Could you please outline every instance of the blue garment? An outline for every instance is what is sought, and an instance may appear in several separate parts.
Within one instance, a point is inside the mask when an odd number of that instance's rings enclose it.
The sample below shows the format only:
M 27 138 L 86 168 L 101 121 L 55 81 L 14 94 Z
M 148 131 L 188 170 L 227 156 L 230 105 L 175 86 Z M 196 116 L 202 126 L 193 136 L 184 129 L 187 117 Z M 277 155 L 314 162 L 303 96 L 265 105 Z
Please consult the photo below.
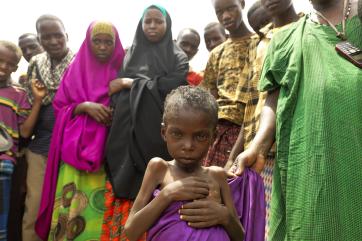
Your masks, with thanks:
M 11 183 L 12 176 L 14 169 L 14 163 L 10 160 L 0 160 L 0 241 L 6 241 L 7 239 L 7 226 L 9 210 L 10 199 Z

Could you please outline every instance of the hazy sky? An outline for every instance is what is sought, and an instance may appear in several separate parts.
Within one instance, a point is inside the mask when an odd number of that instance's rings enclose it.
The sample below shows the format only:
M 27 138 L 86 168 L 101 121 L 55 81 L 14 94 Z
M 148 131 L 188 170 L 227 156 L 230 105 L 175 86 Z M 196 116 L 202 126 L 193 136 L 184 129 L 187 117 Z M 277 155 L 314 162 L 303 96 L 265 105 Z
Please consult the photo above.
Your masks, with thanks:
M 172 28 L 174 38 L 176 38 L 179 31 L 186 27 L 191 27 L 195 29 L 203 36 L 203 28 L 210 22 L 217 20 L 210 0 L 106 0 L 64 0 L 60 1 L 48 0 L 1 0 L 1 6 L 2 12 L 0 15 L 0 39 L 12 41 L 16 43 L 19 35 L 28 32 L 36 32 L 35 27 L 35 21 L 41 15 L 46 13 L 56 15 L 62 19 L 69 37 L 69 47 L 76 52 L 84 39 L 87 27 L 93 20 L 107 20 L 112 22 L 117 28 L 119 32 L 120 38 L 124 47 L 129 46 L 132 42 L 137 25 L 144 8 L 154 3 L 160 4 L 166 8 L 170 14 L 173 26 Z M 199 48 L 199 52 L 195 57 L 191 64 L 196 69 L 203 69 L 206 64 L 208 53 L 202 40 Z M 309 0 L 294 0 L 297 11 L 308 11 L 309 5 Z M 13 77 L 15 78 L 22 72 L 26 71 L 27 63 L 23 59 L 20 64 L 18 72 Z M 246 0 L 246 10 L 255 0 Z

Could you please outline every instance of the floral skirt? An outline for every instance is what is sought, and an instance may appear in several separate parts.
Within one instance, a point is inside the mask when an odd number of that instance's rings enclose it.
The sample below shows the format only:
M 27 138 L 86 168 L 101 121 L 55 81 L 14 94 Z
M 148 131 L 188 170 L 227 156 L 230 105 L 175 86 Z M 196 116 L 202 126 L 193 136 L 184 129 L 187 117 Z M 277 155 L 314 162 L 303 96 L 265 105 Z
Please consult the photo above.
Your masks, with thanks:
M 110 241 L 127 240 L 124 233 L 124 227 L 132 206 L 132 200 L 116 198 L 113 194 L 112 186 L 106 179 L 106 174 L 103 168 L 96 172 L 88 172 L 80 171 L 69 165 L 62 162 L 60 167 L 57 185 L 55 201 L 52 218 L 51 228 L 48 239 L 56 241 L 61 240 L 91 241 L 95 240 Z

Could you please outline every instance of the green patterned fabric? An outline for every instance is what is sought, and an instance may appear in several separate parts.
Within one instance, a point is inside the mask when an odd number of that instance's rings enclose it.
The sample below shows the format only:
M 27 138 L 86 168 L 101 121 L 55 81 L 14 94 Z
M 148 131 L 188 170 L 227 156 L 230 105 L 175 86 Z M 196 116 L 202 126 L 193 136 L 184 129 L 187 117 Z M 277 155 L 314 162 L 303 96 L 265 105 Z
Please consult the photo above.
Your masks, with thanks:
M 264 65 L 260 86 L 263 91 L 281 88 L 277 108 L 277 129 L 276 133 L 277 149 L 277 160 L 273 176 L 273 181 L 269 240 L 276 241 L 290 240 L 295 241 L 303 240 L 324 241 L 353 241 L 362 240 L 362 70 L 358 68 L 337 54 L 334 48 L 339 41 L 334 32 L 329 26 L 313 23 L 308 15 L 296 23 L 276 34 L 272 40 Z M 357 47 L 362 48 L 362 24 L 356 15 L 347 21 L 347 38 Z
M 104 170 L 102 167 L 98 172 L 92 173 L 88 173 L 80 171 L 69 165 L 62 162 L 60 167 L 53 214 L 52 219 L 51 229 L 48 240 L 77 240 L 81 241 L 86 240 L 100 240 L 102 229 L 103 218 L 105 210 L 105 185 L 106 175 Z

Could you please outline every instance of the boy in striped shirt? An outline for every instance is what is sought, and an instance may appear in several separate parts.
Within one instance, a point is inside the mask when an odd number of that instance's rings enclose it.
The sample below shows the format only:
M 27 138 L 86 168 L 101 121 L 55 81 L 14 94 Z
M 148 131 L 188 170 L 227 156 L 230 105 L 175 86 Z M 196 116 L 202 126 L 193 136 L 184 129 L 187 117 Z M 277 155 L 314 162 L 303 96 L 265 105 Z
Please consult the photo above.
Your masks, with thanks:
M 14 44 L 10 42 L 0 40 L 0 127 L 7 132 L 12 139 L 13 144 L 10 149 L 0 152 L 0 240 L 7 240 L 7 225 L 12 174 L 16 163 L 16 154 L 18 150 L 18 143 L 20 135 L 26 138 L 30 136 L 40 109 L 42 99 L 46 92 L 45 87 L 39 82 L 35 80 L 32 84 L 32 89 L 34 96 L 37 99 L 35 100 L 32 108 L 28 100 L 26 92 L 20 88 L 11 85 L 11 74 L 17 70 L 18 64 L 22 55 L 21 50 Z

